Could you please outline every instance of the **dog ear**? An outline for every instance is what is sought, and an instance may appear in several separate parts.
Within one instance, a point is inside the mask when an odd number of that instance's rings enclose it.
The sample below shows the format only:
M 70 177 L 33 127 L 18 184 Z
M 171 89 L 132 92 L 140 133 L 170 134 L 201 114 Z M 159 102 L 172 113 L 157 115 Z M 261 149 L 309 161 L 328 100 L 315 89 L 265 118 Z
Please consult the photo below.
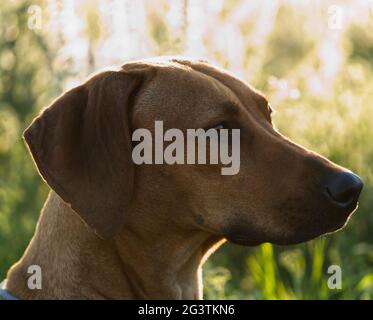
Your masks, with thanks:
M 131 154 L 131 137 L 129 125 L 129 109 L 134 97 L 140 86 L 142 81 L 138 74 L 132 75 L 121 71 L 117 72 L 111 71 L 97 75 L 84 84 L 69 91 L 60 97 L 39 116 L 32 123 L 24 132 L 24 136 L 40 174 L 46 182 L 77 214 L 101 237 L 105 239 L 111 238 L 119 231 L 123 224 L 124 214 L 130 203 L 133 190 L 134 170 Z

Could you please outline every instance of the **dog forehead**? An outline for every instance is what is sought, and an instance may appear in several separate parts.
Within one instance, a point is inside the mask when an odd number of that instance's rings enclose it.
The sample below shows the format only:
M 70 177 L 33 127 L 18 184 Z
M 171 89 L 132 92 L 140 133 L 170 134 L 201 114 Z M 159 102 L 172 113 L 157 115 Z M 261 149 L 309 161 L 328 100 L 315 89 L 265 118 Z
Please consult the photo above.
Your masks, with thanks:
M 145 119 L 139 115 L 146 113 L 148 119 L 158 118 L 167 120 L 177 118 L 184 117 L 184 123 L 188 119 L 198 120 L 203 117 L 212 117 L 223 113 L 229 106 L 234 109 L 238 106 L 242 109 L 249 109 L 250 112 L 257 113 L 257 117 L 263 118 L 263 104 L 267 104 L 264 97 L 254 89 L 244 82 L 225 70 L 211 65 L 206 62 L 198 60 L 190 60 L 177 58 L 163 59 L 156 59 L 146 60 L 142 62 L 146 65 L 156 70 L 155 75 L 145 86 L 138 97 L 137 102 L 137 106 L 134 110 L 134 119 L 138 119 L 142 124 Z
M 153 78 L 141 92 L 141 96 L 139 100 L 146 101 L 144 100 L 152 101 L 154 105 L 167 107 L 171 104 L 176 107 L 181 105 L 185 108 L 191 107 L 191 108 L 205 104 L 207 108 L 220 102 L 228 102 L 237 99 L 232 91 L 227 87 L 214 78 L 199 72 L 187 66 L 170 64 L 170 65 L 160 67 Z
M 218 88 L 218 91 L 222 91 L 231 95 L 237 95 L 237 91 L 242 92 L 247 96 L 259 96 L 260 100 L 263 95 L 254 88 L 228 71 L 220 67 L 214 65 L 205 60 L 187 58 L 180 56 L 160 56 L 129 62 L 121 67 L 125 70 L 131 70 L 135 69 L 142 70 L 151 69 L 155 70 L 156 77 L 159 85 L 158 90 L 163 85 L 171 90 L 174 87 L 183 86 L 187 89 L 191 90 L 196 87 L 199 89 L 211 89 Z
M 188 85 L 196 84 L 201 92 L 206 95 L 206 91 L 202 89 L 209 89 L 210 94 L 214 92 L 213 87 L 218 91 L 227 95 L 232 102 L 233 99 L 236 104 L 242 104 L 248 106 L 256 105 L 256 109 L 251 107 L 252 111 L 263 110 L 267 111 L 268 102 L 264 95 L 258 90 L 237 76 L 222 68 L 211 64 L 203 60 L 194 60 L 182 58 L 174 58 L 169 61 L 170 68 L 163 68 L 175 77 L 178 77 L 182 71 L 186 71 L 192 77 L 189 79 L 187 78 L 183 79 L 188 81 Z M 177 81 L 174 81 L 176 86 Z
M 230 98 L 230 92 L 224 92 L 225 88 L 218 88 L 217 84 L 208 79 L 201 79 L 193 73 L 167 72 L 159 73 L 140 93 L 136 100 L 136 104 L 133 109 L 132 115 L 133 122 L 135 127 L 153 127 L 155 120 L 163 120 L 167 124 L 179 127 L 188 126 L 192 128 L 199 123 L 202 119 L 210 117 L 215 114 L 224 112 L 221 106 L 229 105 Z
M 230 91 L 234 93 L 235 97 L 240 101 L 240 103 L 245 109 L 259 120 L 264 119 L 269 122 L 271 122 L 269 103 L 265 96 L 258 90 L 253 87 L 249 84 L 227 71 L 227 70 L 204 63 L 194 63 L 192 65 L 193 69 L 197 71 L 210 76 L 217 80 L 222 84 L 230 89 Z

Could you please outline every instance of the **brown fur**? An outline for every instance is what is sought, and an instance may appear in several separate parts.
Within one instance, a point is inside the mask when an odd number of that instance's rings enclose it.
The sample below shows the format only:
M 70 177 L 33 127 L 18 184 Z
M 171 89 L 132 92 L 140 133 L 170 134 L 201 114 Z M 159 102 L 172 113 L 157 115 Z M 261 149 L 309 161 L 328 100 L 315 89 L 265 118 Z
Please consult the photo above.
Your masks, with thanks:
M 272 127 L 269 104 L 260 93 L 228 73 L 201 61 L 179 60 L 172 59 L 158 62 L 141 61 L 125 64 L 120 70 L 101 73 L 60 97 L 35 120 L 26 131 L 24 136 L 41 176 L 52 189 L 44 207 L 33 238 L 23 257 L 9 270 L 7 290 L 23 299 L 104 299 L 151 298 L 158 299 L 194 299 L 202 297 L 201 266 L 211 252 L 226 239 L 239 244 L 255 245 L 265 242 L 283 244 L 298 243 L 342 227 L 357 203 L 343 209 L 329 205 L 320 190 L 322 177 L 345 170 L 319 155 L 289 141 Z M 131 132 L 137 128 L 146 128 L 153 131 L 155 120 L 163 120 L 166 128 L 209 128 L 224 120 L 233 128 L 241 128 L 241 171 L 235 176 L 221 176 L 219 165 L 152 165 L 134 166 L 131 159 Z M 27 289 L 27 267 L 34 264 L 40 265 L 43 272 L 43 290 Z

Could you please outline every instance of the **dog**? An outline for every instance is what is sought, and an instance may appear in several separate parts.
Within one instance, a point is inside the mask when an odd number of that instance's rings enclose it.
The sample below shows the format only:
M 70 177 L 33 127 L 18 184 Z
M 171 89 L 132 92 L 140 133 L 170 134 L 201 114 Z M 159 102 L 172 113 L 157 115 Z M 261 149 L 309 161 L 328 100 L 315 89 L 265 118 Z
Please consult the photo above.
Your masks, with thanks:
M 296 244 L 342 228 L 356 208 L 363 183 L 356 174 L 287 139 L 274 128 L 271 119 L 272 110 L 264 95 L 228 72 L 203 61 L 171 57 L 125 63 L 120 69 L 98 73 L 83 84 L 63 94 L 39 115 L 24 132 L 24 137 L 39 173 L 51 190 L 44 206 L 33 237 L 22 258 L 9 270 L 5 287 L 6 292 L 19 299 L 202 299 L 201 269 L 208 256 L 226 240 L 246 246 L 254 246 L 267 242 L 281 245 Z M 215 128 L 240 129 L 241 157 L 240 173 L 233 175 L 220 175 L 220 165 L 135 165 L 131 158 L 132 142 L 130 133 L 139 128 L 145 128 L 153 132 L 155 120 L 162 120 L 166 128 Z M 42 274 L 42 289 L 29 289 L 29 266 L 40 266 Z

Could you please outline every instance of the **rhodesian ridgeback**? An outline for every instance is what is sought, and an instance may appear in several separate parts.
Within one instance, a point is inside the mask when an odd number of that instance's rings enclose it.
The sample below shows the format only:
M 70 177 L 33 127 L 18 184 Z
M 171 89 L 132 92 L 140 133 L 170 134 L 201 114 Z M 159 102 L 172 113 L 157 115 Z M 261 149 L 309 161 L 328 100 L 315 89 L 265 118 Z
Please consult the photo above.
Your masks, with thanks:
M 259 92 L 228 72 L 201 61 L 173 58 L 130 62 L 115 70 L 102 72 L 92 77 L 83 84 L 63 94 L 39 115 L 25 131 L 24 137 L 40 175 L 51 189 L 41 214 L 34 236 L 22 258 L 10 269 L 5 289 L 13 296 L 24 299 L 202 299 L 201 269 L 208 256 L 225 240 L 242 245 L 253 246 L 266 242 L 283 245 L 300 243 L 337 230 L 343 227 L 356 207 L 363 184 L 357 175 L 318 154 L 290 141 L 275 129 L 271 120 L 271 108 L 266 98 Z M 220 164 L 206 165 L 135 165 L 130 157 L 134 145 L 131 136 L 134 129 L 145 128 L 153 132 L 155 120 L 162 120 L 166 128 L 223 128 L 240 130 L 240 171 L 233 175 L 220 175 Z M 28 285 L 28 268 L 32 265 L 39 265 L 42 272 L 42 289 L 30 289 Z

